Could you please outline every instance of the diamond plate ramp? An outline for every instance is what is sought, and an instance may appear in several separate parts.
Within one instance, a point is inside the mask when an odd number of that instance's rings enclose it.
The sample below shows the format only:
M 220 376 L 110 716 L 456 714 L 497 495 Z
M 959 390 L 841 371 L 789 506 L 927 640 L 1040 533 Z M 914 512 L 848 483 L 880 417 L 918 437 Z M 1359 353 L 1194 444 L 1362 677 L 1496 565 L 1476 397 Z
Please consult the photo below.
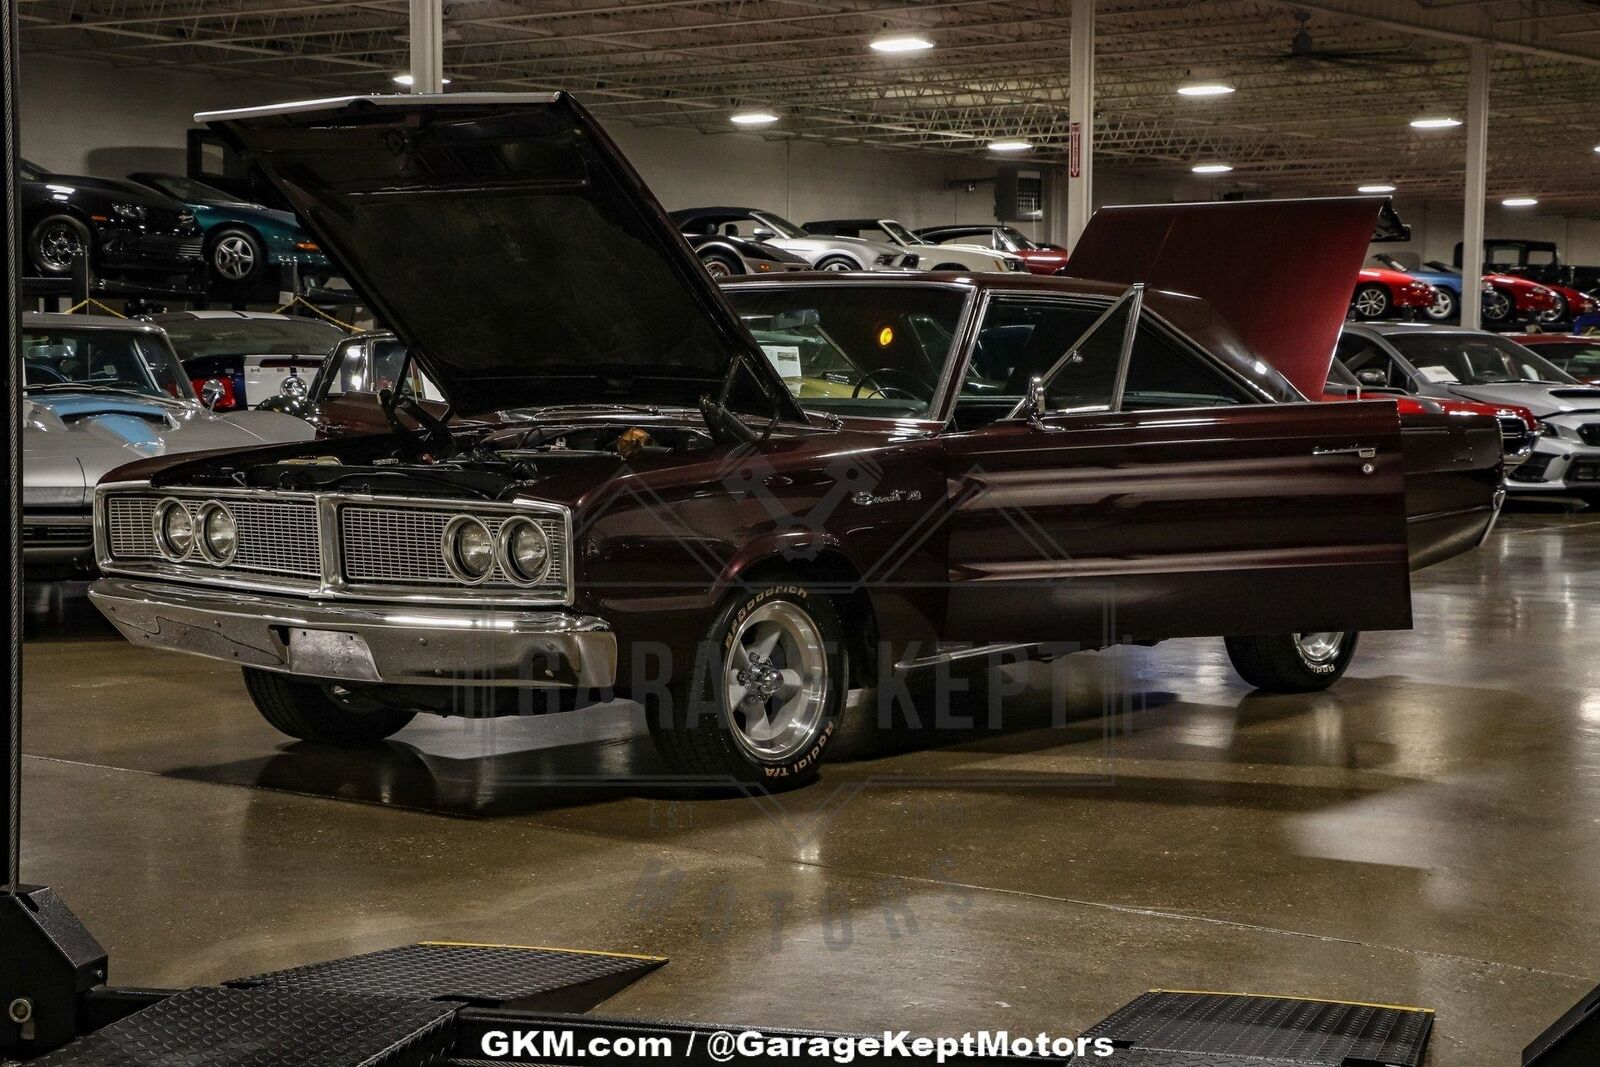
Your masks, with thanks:
M 1158 990 L 1142 995 L 1085 1032 L 1085 1036 L 1110 1038 L 1119 1048 L 1118 1063 L 1124 1049 L 1142 1054 L 1127 1057 L 1127 1063 L 1154 1067 L 1268 1067 L 1273 1064 L 1300 1067 L 1358 1067 L 1369 1064 L 1420 1067 L 1434 1016 L 1430 1010 L 1406 1007 L 1239 994 Z M 1168 1059 L 1164 1054 L 1200 1055 L 1200 1060 Z
M 447 943 L 422 943 L 257 975 L 227 983 L 240 988 L 287 988 L 417 1000 L 452 1000 L 481 1006 L 576 1012 L 586 1011 L 666 962 L 665 958 L 579 950 Z
M 291 989 L 197 988 L 174 994 L 33 1062 L 38 1067 L 431 1067 L 442 1062 L 452 1040 L 455 1005 Z

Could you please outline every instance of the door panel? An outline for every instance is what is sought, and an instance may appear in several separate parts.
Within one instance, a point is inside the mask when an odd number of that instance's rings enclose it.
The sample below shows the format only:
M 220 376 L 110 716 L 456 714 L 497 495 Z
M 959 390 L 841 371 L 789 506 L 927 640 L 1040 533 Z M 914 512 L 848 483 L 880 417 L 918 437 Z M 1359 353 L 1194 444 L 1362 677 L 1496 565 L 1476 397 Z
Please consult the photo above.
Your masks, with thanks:
M 1186 636 L 1407 627 L 1410 615 L 1399 420 L 1390 404 L 1355 402 L 1238 406 L 1047 416 L 1034 424 L 1010 420 L 944 438 L 946 471 L 952 502 L 948 639 L 980 643 L 1057 640 L 1090 644 Z

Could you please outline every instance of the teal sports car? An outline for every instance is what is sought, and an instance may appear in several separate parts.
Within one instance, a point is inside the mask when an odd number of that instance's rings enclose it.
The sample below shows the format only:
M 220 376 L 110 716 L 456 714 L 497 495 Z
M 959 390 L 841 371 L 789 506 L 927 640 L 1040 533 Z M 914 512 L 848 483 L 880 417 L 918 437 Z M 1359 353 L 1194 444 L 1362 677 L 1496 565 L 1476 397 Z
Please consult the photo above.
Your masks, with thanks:
M 156 172 L 129 173 L 128 179 L 180 201 L 192 211 L 204 235 L 204 252 L 208 272 L 213 280 L 227 286 L 253 286 L 275 277 L 274 268 L 289 264 L 298 264 L 302 284 L 322 283 L 332 271 L 331 262 L 291 213 L 237 200 L 234 194 L 180 175 Z

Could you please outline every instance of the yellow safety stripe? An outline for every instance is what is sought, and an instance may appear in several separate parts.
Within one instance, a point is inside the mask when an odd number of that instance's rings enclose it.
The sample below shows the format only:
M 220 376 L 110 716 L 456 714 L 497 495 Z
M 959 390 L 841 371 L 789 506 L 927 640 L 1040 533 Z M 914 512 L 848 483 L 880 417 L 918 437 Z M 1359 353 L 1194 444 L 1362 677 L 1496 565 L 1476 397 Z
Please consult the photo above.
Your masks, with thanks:
M 321 318 L 343 329 L 349 333 L 357 333 L 361 332 L 358 327 L 344 322 L 325 312 L 297 294 L 291 300 L 276 309 L 276 313 L 282 313 L 290 308 L 297 306 L 302 306 Z
M 544 946 L 517 945 L 447 941 L 426 941 L 419 944 L 434 947 L 494 948 L 567 953 L 592 956 L 631 959 L 650 962 L 667 962 L 667 957 L 595 950 Z
M 1256 997 L 1266 999 L 1276 999 L 1315 1003 L 1329 1003 L 1338 1005 L 1435 1014 L 1434 1009 L 1412 1006 L 1387 1004 L 1274 994 L 1243 993 L 1220 991 L 1153 989 L 1150 993 L 1168 993 L 1172 994 L 1241 997 Z

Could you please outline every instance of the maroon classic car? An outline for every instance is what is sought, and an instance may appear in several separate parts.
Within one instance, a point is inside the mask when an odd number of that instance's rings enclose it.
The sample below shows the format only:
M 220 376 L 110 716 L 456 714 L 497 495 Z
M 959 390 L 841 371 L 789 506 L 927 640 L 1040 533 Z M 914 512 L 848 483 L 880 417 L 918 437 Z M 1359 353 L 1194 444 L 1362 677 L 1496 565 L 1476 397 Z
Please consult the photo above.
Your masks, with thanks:
M 212 116 L 214 128 L 258 160 L 452 407 L 444 417 L 389 389 L 381 394 L 395 431 L 221 455 L 146 461 L 119 469 L 96 492 L 97 604 L 130 641 L 236 663 L 261 714 L 290 736 L 335 743 L 376 742 L 421 713 L 484 716 L 571 706 L 606 692 L 642 701 L 660 752 L 675 778 L 785 786 L 813 778 L 847 709 L 847 691 L 999 645 L 1045 644 L 1059 651 L 1188 636 L 1225 635 L 1232 660 L 1249 683 L 1282 691 L 1324 688 L 1346 669 L 1360 630 L 1409 626 L 1409 568 L 1475 545 L 1496 515 L 1500 440 L 1492 419 L 1449 419 L 1404 435 L 1392 404 L 1312 403 L 1222 326 L 1204 301 L 1132 285 L 1023 277 L 838 279 L 737 289 L 737 317 L 605 132 L 568 96 L 447 95 L 315 102 Z M 1365 249 L 1375 206 L 1305 202 L 1299 231 L 1315 258 L 1348 275 Z M 1345 304 L 1342 284 L 1305 310 L 1305 344 L 1328 358 Z M 547 270 L 551 247 L 585 250 Z

